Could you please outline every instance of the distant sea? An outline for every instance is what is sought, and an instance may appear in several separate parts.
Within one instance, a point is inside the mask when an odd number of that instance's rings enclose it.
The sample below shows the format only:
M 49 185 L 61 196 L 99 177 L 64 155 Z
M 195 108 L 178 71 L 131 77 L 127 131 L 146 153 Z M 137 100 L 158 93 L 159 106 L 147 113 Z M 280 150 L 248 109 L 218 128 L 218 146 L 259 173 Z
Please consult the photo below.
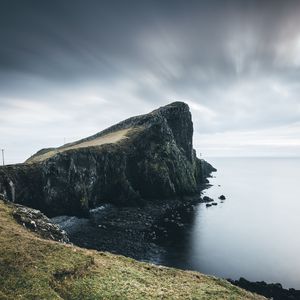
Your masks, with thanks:
M 161 264 L 194 270 L 220 277 L 235 279 L 242 277 L 252 281 L 280 282 L 284 287 L 300 289 L 300 158 L 208 158 L 207 160 L 218 170 L 209 181 L 213 185 L 203 193 L 217 200 L 218 206 L 206 207 L 205 203 L 197 205 L 194 217 L 184 235 L 169 246 L 162 259 Z M 226 195 L 226 200 L 222 202 L 217 198 L 222 194 Z

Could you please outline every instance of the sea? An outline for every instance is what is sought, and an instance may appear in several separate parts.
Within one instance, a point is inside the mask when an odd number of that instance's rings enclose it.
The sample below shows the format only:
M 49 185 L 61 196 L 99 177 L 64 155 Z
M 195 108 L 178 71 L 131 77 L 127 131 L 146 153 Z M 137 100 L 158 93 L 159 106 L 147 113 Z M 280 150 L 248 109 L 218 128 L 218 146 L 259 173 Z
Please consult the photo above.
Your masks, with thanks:
M 279 282 L 286 288 L 300 289 L 300 158 L 254 158 L 211 158 L 207 159 L 217 170 L 209 180 L 211 186 L 202 193 L 213 198 L 218 205 L 209 207 L 202 203 L 196 206 L 195 213 L 190 223 L 186 228 L 184 234 L 170 244 L 161 259 L 161 264 L 183 269 L 196 270 L 203 273 L 225 278 L 237 279 L 243 277 L 251 281 L 265 281 L 269 283 Z M 227 198 L 223 201 L 217 198 L 222 194 Z

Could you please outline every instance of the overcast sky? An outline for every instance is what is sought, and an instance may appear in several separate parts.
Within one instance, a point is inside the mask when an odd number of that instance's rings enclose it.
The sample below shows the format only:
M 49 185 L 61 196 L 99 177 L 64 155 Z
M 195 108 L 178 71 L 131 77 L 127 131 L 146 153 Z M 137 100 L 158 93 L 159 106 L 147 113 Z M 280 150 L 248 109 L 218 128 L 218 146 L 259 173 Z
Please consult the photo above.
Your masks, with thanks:
M 194 123 L 194 146 L 204 157 L 213 156 L 300 156 L 300 1 L 237 1 L 139 0 L 135 1 L 67 0 L 0 0 L 0 147 L 5 149 L 7 163 L 21 162 L 41 148 L 60 145 L 95 133 L 127 117 L 148 112 L 173 101 L 185 101 L 190 105 Z

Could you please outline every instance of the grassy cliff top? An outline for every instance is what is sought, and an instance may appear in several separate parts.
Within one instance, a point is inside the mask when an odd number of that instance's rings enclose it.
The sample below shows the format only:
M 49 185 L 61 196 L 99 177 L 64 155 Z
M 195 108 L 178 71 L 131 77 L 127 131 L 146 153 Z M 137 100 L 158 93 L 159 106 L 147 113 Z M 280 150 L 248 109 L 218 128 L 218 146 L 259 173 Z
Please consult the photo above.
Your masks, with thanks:
M 116 143 L 122 140 L 127 138 L 127 134 L 132 130 L 132 128 L 129 128 L 121 130 L 109 133 L 105 135 L 88 140 L 75 142 L 70 144 L 63 145 L 62 147 L 56 148 L 52 148 L 47 151 L 40 153 L 41 154 L 38 153 L 30 158 L 25 162 L 29 163 L 40 162 L 49 158 L 55 155 L 55 154 L 63 152 L 74 149 L 86 148 L 91 147 L 100 146 L 104 144 L 111 144 Z
M 93 135 L 74 142 L 68 143 L 56 148 L 46 148 L 42 149 L 26 160 L 27 164 L 42 162 L 56 155 L 56 154 L 76 149 L 94 147 L 100 146 L 106 144 L 114 144 L 127 139 L 131 136 L 145 129 L 145 124 L 154 124 L 159 117 L 168 118 L 172 115 L 177 118 L 182 115 L 186 118 L 187 124 L 190 120 L 191 116 L 188 105 L 183 102 L 174 102 L 164 106 L 163 106 L 147 114 L 135 116 L 122 121 Z
M 151 265 L 120 256 L 85 249 L 48 240 L 44 240 L 17 223 L 12 216 L 13 207 L 0 201 L 0 299 L 73 299 L 154 299 L 264 299 L 263 297 L 252 294 L 234 286 L 226 281 L 198 273 Z

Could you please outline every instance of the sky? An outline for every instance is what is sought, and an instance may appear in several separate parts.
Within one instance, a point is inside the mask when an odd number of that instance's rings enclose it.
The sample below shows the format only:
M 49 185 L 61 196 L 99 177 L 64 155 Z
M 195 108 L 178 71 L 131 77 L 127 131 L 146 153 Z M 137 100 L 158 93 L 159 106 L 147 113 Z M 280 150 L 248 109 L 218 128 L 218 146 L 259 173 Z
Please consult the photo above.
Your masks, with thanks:
M 41 148 L 57 146 L 88 136 L 131 116 L 145 113 L 174 101 L 183 101 L 189 104 L 194 121 L 194 147 L 202 157 L 217 156 L 300 156 L 300 1 L 254 1 L 242 0 L 238 1 L 146 0 L 102 0 L 0 0 L 0 148 L 5 150 L 5 163 L 22 162 Z

